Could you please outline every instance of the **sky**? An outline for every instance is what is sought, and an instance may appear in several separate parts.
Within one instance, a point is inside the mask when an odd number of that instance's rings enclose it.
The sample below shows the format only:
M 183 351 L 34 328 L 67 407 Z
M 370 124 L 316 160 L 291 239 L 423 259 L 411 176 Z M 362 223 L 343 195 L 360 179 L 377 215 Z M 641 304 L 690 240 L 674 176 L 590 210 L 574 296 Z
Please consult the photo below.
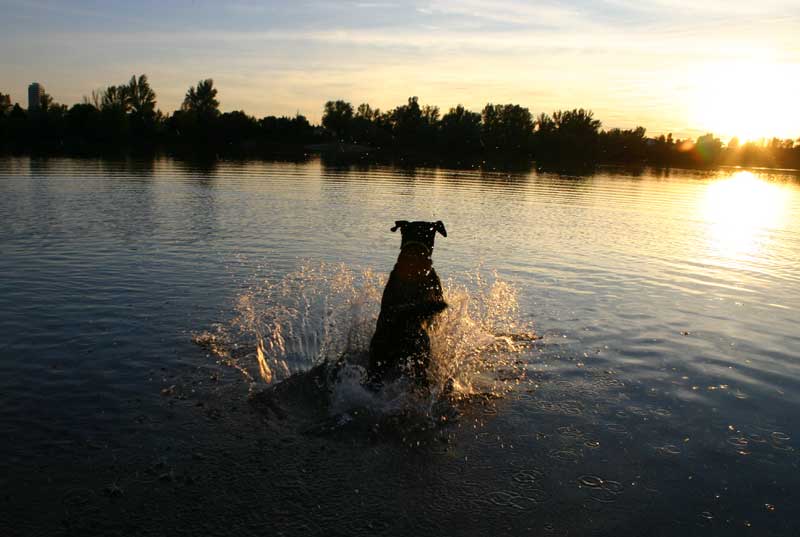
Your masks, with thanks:
M 680 138 L 712 131 L 721 136 L 800 138 L 800 2 L 796 0 L 660 0 L 548 1 L 496 0 L 228 1 L 0 0 L 0 90 L 25 106 L 27 85 L 38 80 L 58 103 L 75 104 L 92 90 L 127 81 L 132 74 L 147 74 L 165 113 L 178 108 L 188 87 L 205 78 L 214 78 L 223 111 L 243 110 L 254 116 L 303 114 L 318 122 L 325 100 L 342 99 L 388 110 L 413 96 L 444 111 L 460 103 L 478 112 L 487 102 L 522 104 L 535 114 L 568 108 L 591 108 L 606 128 L 645 126 L 651 136 L 671 132 Z

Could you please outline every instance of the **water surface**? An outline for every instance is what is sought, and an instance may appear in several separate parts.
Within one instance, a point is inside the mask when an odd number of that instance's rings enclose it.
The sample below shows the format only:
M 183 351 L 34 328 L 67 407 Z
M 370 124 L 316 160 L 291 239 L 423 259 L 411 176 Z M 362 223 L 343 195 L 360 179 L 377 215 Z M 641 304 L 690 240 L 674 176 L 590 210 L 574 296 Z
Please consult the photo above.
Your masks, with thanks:
M 443 534 L 792 535 L 797 525 L 800 382 L 800 338 L 796 328 L 800 307 L 800 185 L 796 173 L 763 171 L 603 170 L 589 177 L 536 173 L 332 166 L 321 163 L 224 162 L 203 167 L 172 160 L 126 161 L 0 159 L 0 411 L 0 529 L 4 535 L 223 534 Z M 379 436 L 357 429 L 321 430 L 291 416 L 265 415 L 246 402 L 251 385 L 242 374 L 193 341 L 193 335 L 231 324 L 243 296 L 254 296 L 264 281 L 278 281 L 302 267 L 336 264 L 386 275 L 395 261 L 400 236 L 388 231 L 395 219 L 443 219 L 450 234 L 438 239 L 433 261 L 440 275 L 470 284 L 470 276 L 494 273 L 518 292 L 519 320 L 532 323 L 543 338 L 518 355 L 525 378 L 502 398 L 474 403 L 449 425 Z

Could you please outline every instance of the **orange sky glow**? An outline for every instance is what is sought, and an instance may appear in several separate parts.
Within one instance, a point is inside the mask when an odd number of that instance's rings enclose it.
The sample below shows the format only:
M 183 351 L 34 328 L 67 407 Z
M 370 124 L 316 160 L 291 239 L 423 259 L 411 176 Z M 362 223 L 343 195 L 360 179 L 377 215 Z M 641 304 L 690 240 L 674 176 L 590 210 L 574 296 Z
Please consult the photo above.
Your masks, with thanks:
M 202 78 L 214 78 L 224 111 L 241 109 L 254 116 L 303 114 L 318 122 L 325 100 L 341 99 L 389 110 L 413 95 L 444 110 L 459 103 L 478 111 L 488 102 L 522 104 L 535 114 L 576 107 L 591 108 L 606 128 L 645 126 L 650 136 L 672 132 L 676 137 L 693 137 L 711 131 L 725 140 L 735 135 L 744 140 L 772 137 L 800 138 L 800 41 L 796 36 L 800 21 L 800 4 L 793 0 L 731 1 L 652 0 L 647 2 L 619 0 L 561 2 L 506 0 L 488 3 L 475 0 L 292 2 L 261 1 L 138 3 L 137 8 L 120 1 L 102 3 L 80 0 L 57 2 L 5 0 L 0 39 L 4 54 L 0 62 L 0 90 L 24 104 L 27 84 L 39 80 L 59 103 L 73 104 L 95 89 L 125 81 L 133 74 L 147 73 L 158 96 L 159 106 L 165 113 L 178 108 L 187 88 Z

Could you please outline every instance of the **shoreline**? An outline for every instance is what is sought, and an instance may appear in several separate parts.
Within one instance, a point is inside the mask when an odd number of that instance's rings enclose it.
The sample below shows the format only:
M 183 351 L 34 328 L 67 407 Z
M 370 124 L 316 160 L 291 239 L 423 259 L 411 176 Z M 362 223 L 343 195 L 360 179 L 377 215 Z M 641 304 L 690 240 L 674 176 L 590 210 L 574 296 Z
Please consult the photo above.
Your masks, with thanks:
M 72 151 L 20 152 L 0 151 L 0 158 L 28 158 L 36 160 L 58 159 L 95 160 L 114 162 L 133 160 L 145 161 L 165 159 L 172 159 L 189 163 L 258 162 L 293 162 L 300 163 L 318 160 L 332 166 L 379 166 L 437 168 L 460 170 L 473 170 L 554 173 L 583 176 L 592 175 L 601 169 L 612 168 L 642 173 L 646 170 L 685 170 L 699 172 L 730 170 L 800 174 L 800 168 L 737 164 L 696 164 L 684 163 L 674 164 L 642 161 L 632 162 L 600 161 L 588 164 L 540 162 L 533 158 L 521 158 L 516 155 L 484 155 L 471 158 L 424 153 L 404 153 L 356 144 L 315 144 L 302 146 L 286 146 L 280 150 L 263 152 L 233 152 L 205 154 L 195 151 L 173 151 L 161 149 L 131 149 L 123 151 L 79 152 Z

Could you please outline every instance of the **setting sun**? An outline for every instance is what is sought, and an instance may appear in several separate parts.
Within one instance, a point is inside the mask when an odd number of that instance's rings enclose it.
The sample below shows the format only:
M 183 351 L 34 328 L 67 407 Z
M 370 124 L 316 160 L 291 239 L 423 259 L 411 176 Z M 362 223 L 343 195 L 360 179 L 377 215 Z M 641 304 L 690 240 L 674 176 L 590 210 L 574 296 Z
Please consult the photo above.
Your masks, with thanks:
M 742 141 L 752 141 L 764 138 L 793 138 L 797 136 L 797 126 L 800 122 L 800 107 L 797 103 L 797 96 L 800 92 L 800 68 L 796 65 L 748 60 L 705 65 L 692 75 L 696 83 L 692 101 L 692 119 L 700 128 L 724 137 L 737 137 Z

